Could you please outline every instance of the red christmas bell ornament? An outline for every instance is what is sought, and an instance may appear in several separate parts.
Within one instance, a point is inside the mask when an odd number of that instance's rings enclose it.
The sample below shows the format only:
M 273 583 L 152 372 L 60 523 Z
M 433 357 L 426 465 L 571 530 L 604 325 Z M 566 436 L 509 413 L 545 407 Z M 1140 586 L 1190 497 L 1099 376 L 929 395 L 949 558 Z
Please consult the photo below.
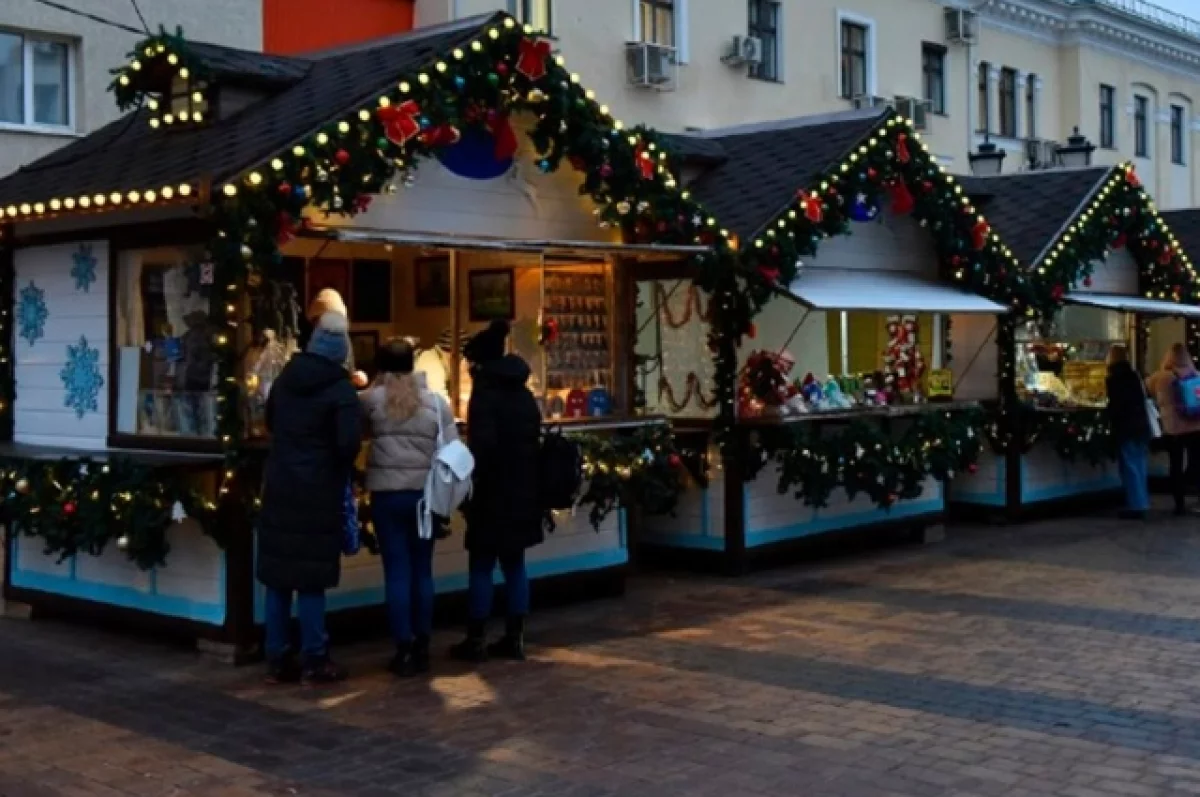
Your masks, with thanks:
M 350 153 L 344 149 L 338 149 L 335 154 L 334 157 L 335 162 L 340 166 L 345 166 L 351 159 Z
M 73 501 L 68 501 L 63 504 L 62 508 L 64 515 L 71 516 L 75 514 L 77 510 L 77 504 Z

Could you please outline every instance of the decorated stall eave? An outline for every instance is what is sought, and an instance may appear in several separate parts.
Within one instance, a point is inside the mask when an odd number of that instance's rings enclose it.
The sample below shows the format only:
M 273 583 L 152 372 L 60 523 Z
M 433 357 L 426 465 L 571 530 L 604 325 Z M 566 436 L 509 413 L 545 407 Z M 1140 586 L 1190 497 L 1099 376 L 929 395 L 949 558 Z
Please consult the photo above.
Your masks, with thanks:
M 196 199 L 203 186 L 214 184 L 259 164 L 326 123 L 357 108 L 394 84 L 398 76 L 425 66 L 440 55 L 475 38 L 502 15 L 477 16 L 444 26 L 433 26 L 405 36 L 314 59 L 302 77 L 227 118 L 216 118 L 203 125 L 151 128 L 149 110 L 137 110 L 74 143 L 28 165 L 0 181 L 0 212 L 4 221 L 27 221 L 71 212 L 126 209 L 164 200 Z M 272 56 L 239 51 L 237 58 L 225 57 L 222 64 L 250 69 L 253 64 L 277 60 Z M 188 45 L 207 53 L 209 45 Z
M 1184 254 L 1190 259 L 1200 255 L 1200 208 L 1190 208 L 1165 211 L 1159 213 L 1162 219 L 1176 237 Z

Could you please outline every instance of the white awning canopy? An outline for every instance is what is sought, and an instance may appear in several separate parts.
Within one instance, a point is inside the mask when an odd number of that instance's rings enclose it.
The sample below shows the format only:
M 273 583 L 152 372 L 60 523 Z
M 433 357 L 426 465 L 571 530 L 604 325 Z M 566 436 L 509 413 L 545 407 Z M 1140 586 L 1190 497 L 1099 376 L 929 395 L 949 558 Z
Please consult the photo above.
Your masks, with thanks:
M 347 243 L 357 243 L 451 249 L 497 251 L 520 253 L 543 253 L 557 255 L 592 256 L 614 255 L 632 257 L 654 257 L 679 258 L 710 252 L 710 247 L 692 245 L 625 244 L 620 242 L 554 240 L 503 239 L 462 235 L 406 232 L 357 228 L 349 229 L 323 228 L 315 231 L 319 236 Z
M 1008 307 L 971 293 L 909 274 L 897 272 L 838 269 L 807 268 L 782 292 L 811 309 L 835 311 L 886 311 L 908 313 L 1006 314 Z
M 1163 316 L 1190 317 L 1200 317 L 1200 306 L 1182 304 L 1170 301 L 1111 294 L 1075 293 L 1064 297 L 1067 303 L 1124 312 Z

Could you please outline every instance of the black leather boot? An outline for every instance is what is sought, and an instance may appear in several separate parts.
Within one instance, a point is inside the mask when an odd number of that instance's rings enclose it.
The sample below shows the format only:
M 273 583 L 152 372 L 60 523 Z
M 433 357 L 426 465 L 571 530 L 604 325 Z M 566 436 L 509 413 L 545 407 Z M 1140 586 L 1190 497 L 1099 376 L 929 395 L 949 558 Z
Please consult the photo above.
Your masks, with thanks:
M 413 647 L 413 669 L 415 673 L 420 674 L 428 673 L 430 669 L 430 638 L 426 635 L 418 635 L 415 640 Z
M 490 657 L 523 662 L 526 658 L 524 644 L 525 617 L 516 616 L 508 618 L 506 622 L 506 630 L 504 636 L 487 647 L 487 652 Z
M 452 646 L 450 650 L 450 656 L 455 659 L 466 662 L 475 663 L 486 661 L 488 657 L 485 635 L 486 631 L 486 622 L 473 620 L 468 623 L 467 635 L 464 640 Z
M 414 645 L 412 642 L 397 644 L 396 652 L 388 666 L 389 671 L 400 677 L 407 677 L 416 674 L 415 664 Z

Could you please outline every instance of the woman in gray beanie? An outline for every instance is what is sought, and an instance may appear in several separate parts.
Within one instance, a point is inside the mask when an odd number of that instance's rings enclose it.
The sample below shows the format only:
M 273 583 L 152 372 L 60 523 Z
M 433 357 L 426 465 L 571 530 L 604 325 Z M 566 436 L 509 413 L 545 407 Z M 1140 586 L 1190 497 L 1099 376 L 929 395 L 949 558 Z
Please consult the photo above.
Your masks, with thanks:
M 344 535 L 345 489 L 361 445 L 360 410 L 357 395 L 343 366 L 349 351 L 348 326 L 344 315 L 328 312 L 321 317 L 304 353 L 293 356 L 273 385 L 267 401 L 266 418 L 272 441 L 265 468 L 263 499 L 258 532 L 257 576 L 267 589 L 265 626 L 269 682 L 282 683 L 299 681 L 316 684 L 344 680 L 346 673 L 329 659 L 324 622 L 325 590 L 338 586 Z M 290 645 L 291 609 L 295 593 L 302 643 L 299 657 Z

